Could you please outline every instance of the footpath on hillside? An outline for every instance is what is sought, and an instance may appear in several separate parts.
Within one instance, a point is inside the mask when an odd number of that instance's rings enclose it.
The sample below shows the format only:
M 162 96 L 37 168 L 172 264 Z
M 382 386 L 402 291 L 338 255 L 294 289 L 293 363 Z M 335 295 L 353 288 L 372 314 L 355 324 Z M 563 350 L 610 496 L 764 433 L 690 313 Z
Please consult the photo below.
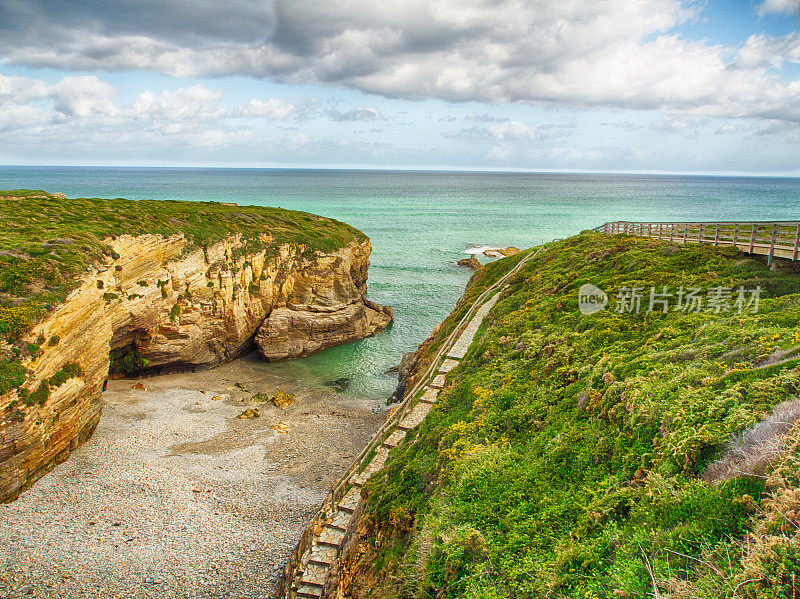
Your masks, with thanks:
M 368 479 L 385 465 L 391 450 L 403 442 L 407 433 L 421 424 L 432 409 L 444 385 L 447 374 L 455 368 L 467 353 L 483 321 L 497 302 L 509 279 L 520 270 L 527 261 L 539 254 L 541 248 L 524 258 L 510 271 L 481 294 L 434 358 L 431 367 L 414 387 L 408 391 L 404 400 L 366 448 L 352 469 L 331 492 L 318 514 L 308 526 L 284 572 L 284 580 L 278 593 L 279 598 L 289 597 L 310 599 L 322 597 L 329 575 L 347 540 L 351 524 L 357 520 L 362 504 L 361 490 Z

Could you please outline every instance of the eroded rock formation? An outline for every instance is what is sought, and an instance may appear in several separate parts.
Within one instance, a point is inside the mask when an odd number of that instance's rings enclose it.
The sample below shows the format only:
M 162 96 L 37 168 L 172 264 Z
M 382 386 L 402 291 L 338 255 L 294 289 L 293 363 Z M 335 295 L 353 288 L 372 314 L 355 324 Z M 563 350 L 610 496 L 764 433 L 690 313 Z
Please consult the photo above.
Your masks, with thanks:
M 110 368 L 121 374 L 170 369 L 193 369 L 211 366 L 234 358 L 252 349 L 254 338 L 263 356 L 271 360 L 302 356 L 330 346 L 374 334 L 392 322 L 392 311 L 365 299 L 370 242 L 353 242 L 334 252 L 323 254 L 304 253 L 302 247 L 289 245 L 247 254 L 237 236 L 203 249 L 185 252 L 187 241 L 181 236 L 122 236 L 108 242 L 120 257 L 90 268 L 79 288 L 29 332 L 29 340 L 48 339 L 39 354 L 23 363 L 29 372 L 26 388 L 48 390 L 27 397 L 14 390 L 0 396 L 0 502 L 14 498 L 90 436 L 101 414 L 101 393 Z

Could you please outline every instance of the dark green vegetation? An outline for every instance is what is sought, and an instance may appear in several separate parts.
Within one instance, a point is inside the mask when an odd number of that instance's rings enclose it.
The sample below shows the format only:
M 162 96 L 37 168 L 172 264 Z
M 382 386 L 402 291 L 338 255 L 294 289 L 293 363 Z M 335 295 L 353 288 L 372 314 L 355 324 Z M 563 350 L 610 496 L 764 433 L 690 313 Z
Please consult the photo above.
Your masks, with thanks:
M 430 416 L 392 454 L 383 475 L 367 482 L 370 554 L 362 572 L 375 582 L 374 597 L 572 597 L 579 598 L 704 597 L 800 597 L 800 493 L 797 449 L 800 427 L 792 428 L 783 457 L 758 471 L 712 483 L 702 478 L 707 465 L 723 452 L 730 437 L 768 416 L 776 405 L 797 396 L 800 389 L 800 277 L 787 271 L 770 272 L 763 263 L 730 249 L 696 246 L 682 247 L 620 235 L 613 237 L 586 233 L 552 245 L 524 267 L 487 318 L 468 355 L 450 376 Z M 677 287 L 715 287 L 763 289 L 758 312 L 646 313 L 651 285 Z M 609 309 L 588 317 L 578 311 L 578 288 L 593 283 L 610 293 Z M 645 287 L 641 313 L 616 313 L 614 295 L 621 287 Z M 468 293 L 474 296 L 515 263 L 506 258 L 478 275 Z M 443 339 L 456 321 L 454 314 L 437 335 Z
M 211 245 L 233 235 L 241 234 L 244 244 L 238 251 L 241 256 L 264 249 L 269 250 L 285 243 L 301 245 L 308 254 L 337 250 L 353 240 L 365 240 L 363 233 L 343 223 L 306 213 L 275 208 L 230 205 L 211 202 L 133 201 L 122 199 L 61 199 L 37 190 L 0 191 L 0 394 L 18 386 L 24 373 L 18 363 L 19 355 L 36 353 L 39 349 L 19 344 L 19 340 L 35 321 L 61 302 L 79 283 L 78 277 L 85 272 L 87 265 L 118 257 L 105 240 L 124 234 L 154 234 L 166 237 L 182 233 L 188 241 L 186 251 Z M 112 291 L 104 296 L 109 302 L 117 297 Z

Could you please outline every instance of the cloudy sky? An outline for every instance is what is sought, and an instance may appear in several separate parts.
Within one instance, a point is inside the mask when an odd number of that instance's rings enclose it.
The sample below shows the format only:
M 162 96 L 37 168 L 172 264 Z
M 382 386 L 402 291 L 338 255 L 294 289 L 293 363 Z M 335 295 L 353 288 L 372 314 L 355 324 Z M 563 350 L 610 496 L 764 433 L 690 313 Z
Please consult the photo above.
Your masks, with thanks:
M 371 167 L 784 174 L 800 176 L 800 0 L 225 0 L 0 0 L 0 164 Z

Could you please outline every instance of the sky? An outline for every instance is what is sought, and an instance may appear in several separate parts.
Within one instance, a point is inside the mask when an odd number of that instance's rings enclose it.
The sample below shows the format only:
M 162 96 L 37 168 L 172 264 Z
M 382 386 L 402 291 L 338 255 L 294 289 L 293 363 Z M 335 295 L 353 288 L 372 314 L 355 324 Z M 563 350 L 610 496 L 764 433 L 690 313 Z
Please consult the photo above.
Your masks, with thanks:
M 0 164 L 363 168 L 706 173 L 800 176 L 800 0 L 224 0 L 0 0 Z

